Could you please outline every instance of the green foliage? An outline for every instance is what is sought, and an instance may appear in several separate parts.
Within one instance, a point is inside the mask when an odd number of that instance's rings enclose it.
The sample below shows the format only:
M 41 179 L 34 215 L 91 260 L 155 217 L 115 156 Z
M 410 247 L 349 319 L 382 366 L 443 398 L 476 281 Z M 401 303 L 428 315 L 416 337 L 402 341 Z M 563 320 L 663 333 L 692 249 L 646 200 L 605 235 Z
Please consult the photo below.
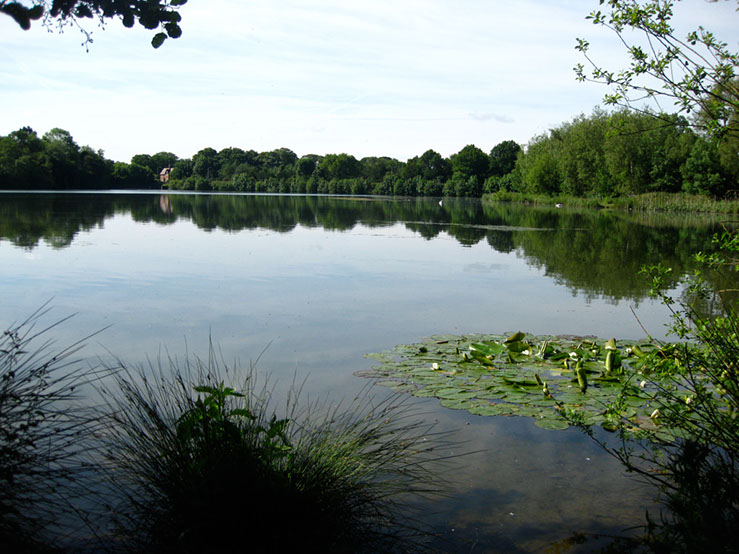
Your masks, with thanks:
M 609 113 L 596 109 L 590 117 L 580 116 L 551 130 L 548 134 L 537 136 L 529 142 L 525 153 L 519 155 L 514 174 L 520 177 L 520 191 L 532 194 L 565 195 L 583 197 L 625 196 L 659 191 L 701 193 L 719 197 L 732 196 L 738 176 L 739 164 L 734 163 L 734 155 L 715 141 L 701 137 L 692 132 L 684 118 L 662 114 L 636 113 L 625 110 Z M 495 193 L 495 182 L 491 182 L 488 190 Z
M 641 111 L 645 100 L 666 99 L 673 102 L 681 113 L 697 114 L 692 123 L 695 127 L 715 137 L 739 136 L 737 113 L 739 109 L 739 90 L 736 71 L 739 66 L 739 55 L 732 51 L 711 32 L 700 26 L 683 38 L 677 36 L 671 24 L 675 2 L 662 0 L 650 0 L 643 2 L 632 0 L 600 0 L 599 4 L 607 6 L 607 11 L 596 10 L 587 17 L 595 24 L 607 28 L 617 35 L 629 56 L 629 67 L 619 71 L 613 71 L 600 66 L 590 55 L 590 43 L 578 38 L 576 49 L 582 52 L 590 67 L 588 72 L 581 63 L 575 68 L 578 79 L 608 85 L 613 91 L 605 96 L 605 104 L 618 105 Z
M 624 466 L 657 486 L 669 511 L 656 522 L 648 518 L 646 544 L 656 551 L 727 551 L 735 545 L 735 531 L 739 522 L 739 324 L 736 311 L 736 288 L 716 290 L 707 284 L 707 272 L 720 272 L 731 283 L 736 283 L 739 264 L 739 233 L 727 230 L 714 238 L 716 248 L 713 252 L 696 254 L 698 269 L 686 284 L 687 300 L 677 300 L 668 293 L 671 268 L 658 265 L 645 267 L 643 272 L 650 280 L 653 294 L 661 299 L 673 315 L 672 333 L 685 342 L 670 347 L 670 354 L 676 361 L 676 370 L 667 382 L 656 382 L 651 375 L 645 379 L 648 385 L 655 387 L 653 419 L 672 431 L 673 438 L 650 429 L 642 429 L 634 435 L 629 434 L 631 424 L 620 417 L 612 420 L 623 442 L 614 448 L 600 441 L 601 446 L 622 462 Z M 720 303 L 723 309 L 719 315 L 702 316 L 697 306 L 699 301 L 711 295 Z M 594 436 L 587 422 L 578 414 L 573 418 L 569 421 L 581 426 L 585 432 Z M 617 410 L 627 390 L 625 386 L 618 400 L 611 405 Z M 655 361 L 648 364 L 652 370 L 660 367 Z
M 362 171 L 361 164 L 355 157 L 344 153 L 339 154 L 328 154 L 320 161 L 316 170 L 320 176 L 329 181 L 347 179 L 359 177 Z
M 434 457 L 422 444 L 429 438 L 426 427 L 411 421 L 409 412 L 392 399 L 375 403 L 367 397 L 352 406 L 327 408 L 322 403 L 299 409 L 294 395 L 284 416 L 278 416 L 270 407 L 268 390 L 256 388 L 253 368 L 245 373 L 240 391 L 223 384 L 223 374 L 233 379 L 241 372 L 218 361 L 212 350 L 207 361 L 170 361 L 166 367 L 125 369 L 117 374 L 117 394 L 100 390 L 109 403 L 100 416 L 106 427 L 101 448 L 107 462 L 101 469 L 100 506 L 113 506 L 117 532 L 112 542 L 104 546 L 122 551 L 179 552 L 229 551 L 243 547 L 243 536 L 269 536 L 270 546 L 278 551 L 317 549 L 328 552 L 368 552 L 415 549 L 419 531 L 408 519 L 407 495 L 430 493 L 434 476 L 427 467 Z M 223 532 L 238 528 L 238 533 Z
M 480 185 L 488 177 L 490 170 L 490 157 L 474 145 L 467 145 L 461 151 L 456 154 L 452 155 L 450 159 L 453 173 L 452 176 L 457 179 L 459 183 L 465 183 L 473 179 Z M 458 196 L 480 196 L 480 190 L 475 194 L 461 194 Z
M 518 156 L 522 149 L 519 144 L 512 140 L 508 140 L 500 143 L 491 150 L 490 157 L 490 176 L 503 177 L 509 174 L 513 171 Z
M 207 394 L 204 398 L 197 397 L 192 408 L 180 417 L 176 425 L 177 439 L 193 451 L 189 458 L 195 463 L 202 463 L 202 449 L 210 449 L 212 445 L 224 442 L 243 441 L 247 440 L 247 433 L 257 434 L 255 455 L 264 463 L 271 463 L 288 454 L 292 448 L 285 431 L 289 423 L 288 419 L 277 419 L 274 415 L 265 427 L 259 423 L 249 426 L 258 419 L 248 408 L 230 406 L 229 400 L 243 398 L 244 394 L 237 392 L 233 388 L 227 387 L 222 382 L 215 386 L 194 386 L 195 392 Z

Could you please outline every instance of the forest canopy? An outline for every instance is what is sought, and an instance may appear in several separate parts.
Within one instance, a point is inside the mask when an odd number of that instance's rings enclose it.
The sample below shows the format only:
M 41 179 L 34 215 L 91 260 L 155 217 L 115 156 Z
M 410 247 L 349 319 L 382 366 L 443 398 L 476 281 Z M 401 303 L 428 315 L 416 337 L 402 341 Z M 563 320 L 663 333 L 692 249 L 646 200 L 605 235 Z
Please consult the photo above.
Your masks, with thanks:
M 502 191 L 603 198 L 662 191 L 691 193 L 721 198 L 736 196 L 739 179 L 739 150 L 737 140 L 730 137 L 717 138 L 697 133 L 683 116 L 634 112 L 626 109 L 610 112 L 597 108 L 589 115 L 583 114 L 531 139 L 524 147 L 511 140 L 500 142 L 489 153 L 471 144 L 447 158 L 431 149 L 404 162 L 387 156 L 358 158 L 348 153 L 299 156 L 287 147 L 263 152 L 231 146 L 218 151 L 210 146 L 202 149 L 191 158 L 179 158 L 173 153 L 136 154 L 129 162 L 113 162 L 100 150 L 77 144 L 67 130 L 55 128 L 40 137 L 28 126 L 0 138 L 0 189 L 140 189 L 161 187 L 160 174 L 164 168 L 172 168 L 167 188 L 202 191 L 355 194 L 478 197 L 486 193 Z

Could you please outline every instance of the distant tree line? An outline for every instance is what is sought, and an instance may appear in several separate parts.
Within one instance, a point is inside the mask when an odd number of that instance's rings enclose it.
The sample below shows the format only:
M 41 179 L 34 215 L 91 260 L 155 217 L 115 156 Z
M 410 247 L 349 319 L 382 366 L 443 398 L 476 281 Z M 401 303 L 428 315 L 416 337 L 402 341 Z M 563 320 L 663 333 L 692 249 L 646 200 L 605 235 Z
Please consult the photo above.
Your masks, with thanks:
M 597 109 L 589 116 L 582 115 L 530 140 L 524 149 L 512 139 L 499 143 L 488 153 L 471 144 L 447 158 L 431 149 L 404 162 L 388 157 L 367 157 L 358 159 L 348 153 L 298 156 L 286 147 L 261 153 L 234 147 L 222 149 L 204 148 L 190 158 L 180 159 L 171 152 L 134 155 L 129 163 L 108 161 L 101 150 L 78 146 L 67 131 L 55 128 L 40 137 L 28 126 L 0 138 L 0 189 L 140 189 L 160 187 L 159 175 L 163 168 L 172 167 L 168 188 L 201 191 L 476 197 L 499 190 L 547 194 L 569 194 L 575 196 L 616 196 L 658 191 L 699 193 L 721 198 L 736 193 L 739 176 L 739 138 L 714 139 L 694 133 L 685 117 L 655 118 L 651 115 L 624 110 L 610 113 Z
M 597 108 L 590 116 L 580 116 L 532 139 L 518 159 L 514 171 L 499 182 L 500 188 L 520 192 L 582 196 L 618 196 L 651 192 L 682 192 L 707 195 L 719 198 L 736 195 L 739 181 L 739 138 L 728 136 L 719 139 L 697 134 L 684 117 L 662 115 L 656 119 L 653 114 L 623 110 L 609 113 Z

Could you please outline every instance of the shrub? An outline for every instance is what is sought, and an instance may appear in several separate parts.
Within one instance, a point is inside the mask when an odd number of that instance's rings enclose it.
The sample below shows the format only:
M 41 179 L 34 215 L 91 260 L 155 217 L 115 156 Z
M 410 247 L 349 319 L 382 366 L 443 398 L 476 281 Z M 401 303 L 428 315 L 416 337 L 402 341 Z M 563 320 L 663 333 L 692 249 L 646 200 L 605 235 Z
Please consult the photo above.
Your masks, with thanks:
M 727 231 L 714 237 L 719 250 L 711 254 L 697 254 L 696 259 L 700 268 L 687 284 L 687 298 L 699 300 L 715 293 L 724 306 L 720 316 L 702 316 L 690 301 L 674 301 L 665 290 L 670 269 L 657 266 L 642 270 L 652 279 L 653 292 L 672 312 L 674 320 L 671 330 L 683 342 L 674 352 L 674 377 L 668 385 L 650 382 L 654 389 L 654 428 L 635 431 L 625 419 L 616 428 L 621 442 L 620 446 L 611 447 L 599 440 L 600 445 L 620 460 L 625 467 L 658 487 L 667 510 L 657 522 L 647 517 L 645 545 L 656 552 L 734 551 L 736 543 L 735 533 L 739 525 L 739 321 L 734 302 L 736 289 L 714 292 L 707 287 L 702 271 L 726 272 L 727 282 L 736 282 L 739 246 L 739 233 Z M 635 381 L 651 382 L 647 374 L 633 374 L 628 388 Z M 614 414 L 623 413 L 620 397 L 609 409 Z M 593 438 L 592 430 L 580 420 L 579 425 Z M 578 414 L 569 414 L 577 422 Z
M 104 458 L 101 474 L 106 485 L 100 504 L 114 502 L 116 533 L 109 543 L 125 551 L 168 552 L 192 552 L 245 550 L 253 541 L 265 538 L 273 551 L 318 550 L 327 552 L 408 551 L 422 535 L 407 514 L 407 495 L 431 493 L 439 486 L 428 465 L 433 456 L 425 448 L 429 429 L 412 419 L 412 414 L 393 398 L 375 404 L 367 395 L 351 406 L 330 409 L 317 403 L 300 410 L 294 394 L 283 417 L 270 408 L 270 395 L 266 387 L 256 388 L 253 367 L 242 378 L 241 392 L 224 384 L 223 378 L 235 378 L 237 372 L 211 354 L 206 362 L 197 359 L 180 362 L 170 359 L 164 366 L 130 369 L 125 367 L 116 377 L 119 394 L 110 395 L 105 413 Z

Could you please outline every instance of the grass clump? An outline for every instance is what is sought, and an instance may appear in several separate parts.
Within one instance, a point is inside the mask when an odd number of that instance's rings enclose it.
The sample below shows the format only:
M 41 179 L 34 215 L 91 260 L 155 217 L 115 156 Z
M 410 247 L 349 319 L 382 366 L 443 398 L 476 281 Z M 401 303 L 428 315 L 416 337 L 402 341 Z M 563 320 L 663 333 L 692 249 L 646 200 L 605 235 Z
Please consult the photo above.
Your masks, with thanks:
M 265 539 L 273 551 L 374 552 L 409 551 L 419 546 L 424 533 L 408 513 L 410 498 L 439 490 L 436 478 L 427 464 L 439 456 L 427 450 L 429 431 L 395 397 L 375 403 L 366 393 L 346 407 L 315 404 L 299 409 L 296 394 L 292 394 L 282 415 L 272 408 L 271 395 L 266 387 L 257 388 L 253 367 L 248 370 L 235 389 L 224 382 L 237 378 L 235 371 L 211 352 L 207 360 L 187 357 L 183 363 L 173 359 L 144 368 L 123 368 L 115 377 L 118 394 L 101 388 L 107 400 L 102 440 L 101 502 L 112 515 L 115 529 L 108 537 L 108 549 L 144 552 L 246 551 L 257 538 Z
M 80 347 L 80 342 L 64 349 L 55 349 L 52 341 L 42 338 L 64 320 L 47 327 L 41 326 L 40 319 L 49 311 L 43 307 L 26 320 L 7 329 L 0 336 L 0 542 L 8 552 L 47 552 L 66 545 L 85 525 L 84 520 L 78 517 L 79 501 L 89 496 L 87 479 L 90 469 L 85 459 L 91 445 L 90 439 L 97 426 L 96 419 L 90 409 L 81 405 L 82 390 L 100 376 L 96 368 L 83 366 L 74 356 Z

